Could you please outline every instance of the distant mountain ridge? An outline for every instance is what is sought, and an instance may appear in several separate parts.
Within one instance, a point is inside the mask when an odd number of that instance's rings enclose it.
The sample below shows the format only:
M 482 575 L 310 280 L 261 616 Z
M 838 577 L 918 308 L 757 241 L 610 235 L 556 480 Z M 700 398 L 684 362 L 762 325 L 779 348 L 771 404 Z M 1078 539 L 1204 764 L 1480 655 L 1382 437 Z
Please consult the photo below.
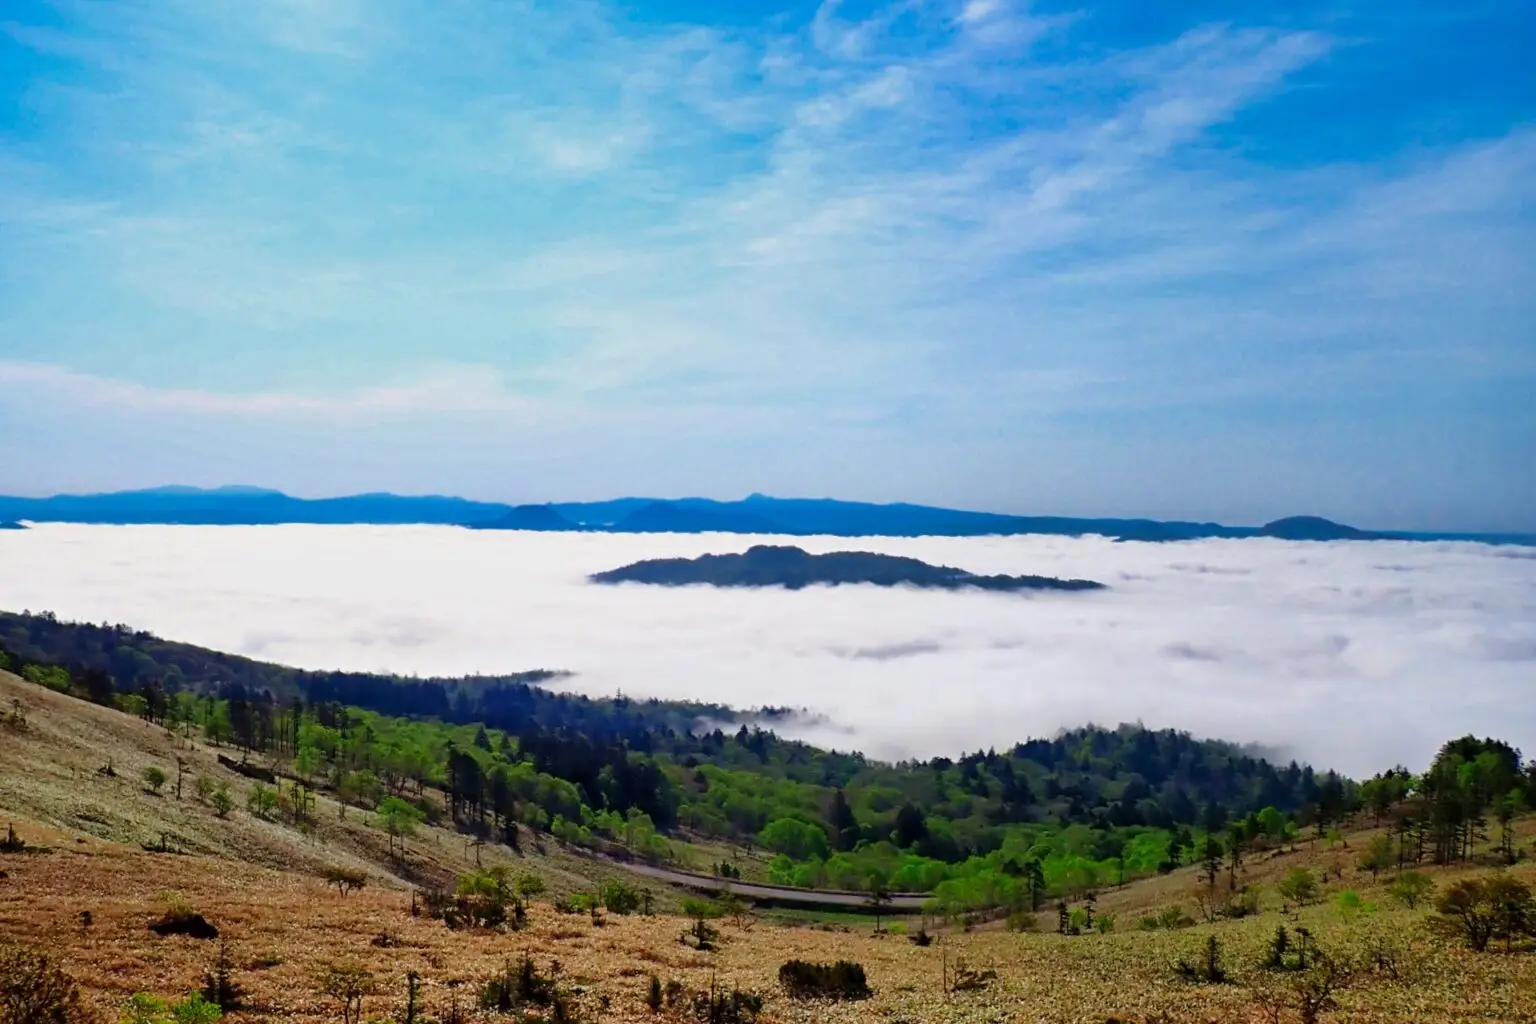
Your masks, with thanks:
M 794 546 L 756 545 L 743 553 L 702 555 L 696 558 L 672 558 L 647 560 L 589 576 L 591 582 L 605 584 L 630 582 L 665 586 L 708 585 L 720 587 L 783 587 L 794 591 L 813 585 L 869 584 L 888 587 L 902 585 L 931 589 L 1004 591 L 1045 590 L 1081 591 L 1105 589 L 1103 584 L 1090 580 L 1034 576 L 978 575 L 954 567 L 933 565 L 914 558 L 852 551 L 814 555 Z
M 229 487 L 208 490 L 188 487 L 166 487 L 135 491 L 40 498 L 0 497 L 0 522 L 209 525 L 330 524 L 436 524 L 488 529 L 553 531 L 584 530 L 631 533 L 717 533 L 800 536 L 969 536 L 1037 534 L 1067 536 L 1100 535 L 1116 540 L 1160 542 L 1213 538 L 1273 538 L 1291 540 L 1459 540 L 1536 546 L 1536 534 L 1498 534 L 1370 532 L 1314 516 L 1288 517 L 1257 527 L 1137 518 L 1089 518 L 1012 515 L 900 503 L 878 504 L 830 499 L 778 498 L 755 494 L 743 500 L 623 498 L 606 501 L 513 505 L 438 495 L 412 496 L 377 493 L 318 499 L 298 498 L 263 488 Z

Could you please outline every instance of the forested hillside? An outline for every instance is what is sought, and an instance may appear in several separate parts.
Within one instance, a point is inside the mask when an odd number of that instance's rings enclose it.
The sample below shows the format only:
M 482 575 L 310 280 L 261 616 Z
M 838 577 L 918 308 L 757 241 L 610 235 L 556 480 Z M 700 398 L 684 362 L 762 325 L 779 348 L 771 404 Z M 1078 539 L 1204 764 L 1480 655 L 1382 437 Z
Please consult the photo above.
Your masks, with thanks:
M 723 717 L 732 713 L 722 706 L 683 702 L 633 701 L 620 697 L 601 701 L 532 686 L 562 677 L 561 671 L 542 669 L 495 677 L 421 678 L 369 673 L 306 671 L 163 639 L 125 625 L 62 622 L 50 614 L 17 614 L 0 611 L 0 646 L 18 662 L 64 667 L 97 699 L 109 689 L 131 693 L 146 689 L 174 693 L 184 690 L 238 694 L 266 706 L 293 700 L 352 704 L 395 715 L 438 718 L 460 722 L 481 722 L 515 730 L 530 721 L 546 728 L 568 728 L 596 734 L 620 734 L 686 729 L 700 717 Z
M 168 642 L 122 627 L 80 626 L 40 615 L 0 618 L 0 664 L 43 686 L 122 709 L 174 731 L 199 733 L 279 771 L 276 793 L 298 822 L 309 792 L 321 787 L 360 807 L 447 817 L 465 831 L 515 844 L 516 822 L 578 845 L 618 847 L 659 860 L 673 856 L 673 840 L 704 836 L 772 851 L 771 880 L 799 886 L 931 891 L 952 909 L 999 905 L 1026 891 L 1030 901 L 1202 862 L 1212 871 L 1256 848 L 1326 837 L 1332 824 L 1363 808 L 1396 826 L 1399 858 L 1442 862 L 1460 857 L 1536 795 L 1536 769 L 1506 744 L 1469 738 L 1449 744 L 1423 777 L 1396 768 L 1362 784 L 1294 763 L 1277 766 L 1232 744 L 1134 726 L 1088 727 L 994 751 L 892 766 L 791 741 L 754 725 L 731 732 L 694 727 L 703 711 L 727 718 L 727 709 L 620 700 L 595 701 L 550 693 L 523 678 L 503 680 L 419 680 L 302 672 Z

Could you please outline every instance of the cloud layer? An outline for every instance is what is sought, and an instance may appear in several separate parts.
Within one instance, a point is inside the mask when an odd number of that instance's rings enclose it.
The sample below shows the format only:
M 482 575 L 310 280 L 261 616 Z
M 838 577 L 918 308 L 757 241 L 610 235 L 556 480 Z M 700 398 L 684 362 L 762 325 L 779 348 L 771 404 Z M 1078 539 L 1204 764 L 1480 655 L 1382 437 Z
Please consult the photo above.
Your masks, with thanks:
M 1454 544 L 1293 544 L 1276 541 L 1208 541 L 1171 545 L 1118 544 L 1094 538 L 803 540 L 812 551 L 861 547 L 991 573 L 1037 573 L 1098 579 L 1112 585 L 1105 593 L 1009 595 L 845 588 L 782 592 L 588 585 L 584 575 L 644 558 L 742 550 L 752 538 L 491 533 L 442 528 L 306 527 L 214 528 L 45 526 L 0 536 L 0 608 L 55 611 L 66 618 L 131 623 L 168 637 L 304 667 L 447 674 L 562 667 L 579 673 L 568 685 L 586 693 L 698 698 L 741 706 L 788 705 L 827 716 L 806 737 L 884 757 L 927 756 L 1008 744 L 1088 721 L 1110 724 L 1131 720 L 1277 747 L 1315 763 L 1366 774 L 1399 762 L 1421 766 L 1442 740 L 1472 730 L 1536 749 L 1536 708 L 1529 691 L 1536 665 L 1536 564 L 1525 550 Z

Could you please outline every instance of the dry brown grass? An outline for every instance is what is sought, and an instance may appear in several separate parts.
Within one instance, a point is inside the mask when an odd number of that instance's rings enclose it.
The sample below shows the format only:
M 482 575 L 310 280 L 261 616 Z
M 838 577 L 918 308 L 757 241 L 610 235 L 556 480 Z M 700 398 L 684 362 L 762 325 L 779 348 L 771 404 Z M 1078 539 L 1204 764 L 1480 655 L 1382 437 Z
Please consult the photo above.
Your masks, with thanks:
M 512 958 L 530 955 L 542 970 L 557 960 L 588 1021 L 655 1021 L 644 1005 L 650 974 L 703 990 L 713 982 L 767 994 L 765 1020 L 791 1022 L 1051 1021 L 1257 1022 L 1263 1019 L 1244 985 L 1192 986 L 1176 981 L 1169 963 L 1215 933 L 1231 968 L 1242 976 L 1279 922 L 1306 924 L 1328 948 L 1360 947 L 1372 933 L 1403 945 L 1403 980 L 1377 978 L 1343 993 L 1332 1020 L 1376 1024 L 1536 1021 L 1536 954 L 1471 954 L 1427 934 L 1425 912 L 1399 909 L 1352 867 L 1363 833 L 1335 855 L 1314 849 L 1251 862 L 1241 881 L 1269 886 L 1299 862 L 1315 867 L 1337 857 L 1350 885 L 1379 909 L 1347 924 L 1328 903 L 1285 918 L 1270 904 L 1263 916 L 1168 933 L 1133 932 L 1138 914 L 1178 901 L 1193 911 L 1194 875 L 1186 870 L 1103 894 L 1099 906 L 1120 918 L 1116 934 L 1075 937 L 948 931 L 927 949 L 863 925 L 796 928 L 720 922 L 720 949 L 701 953 L 678 941 L 688 922 L 675 917 L 608 917 L 600 928 L 584 915 L 560 915 L 546 902 L 532 906 L 528 931 L 510 934 L 450 932 L 440 923 L 410 916 L 410 893 L 389 871 L 382 837 L 353 813 L 337 822 L 333 804 L 314 840 L 279 825 L 253 822 L 241 810 L 226 821 L 192 801 L 143 794 L 136 769 L 178 751 L 216 772 L 210 750 L 179 748 L 160 729 L 2 678 L 0 701 L 17 692 L 28 702 L 32 731 L 0 737 L 0 827 L 13 815 L 23 839 L 55 848 L 51 855 L 0 855 L 0 939 L 56 954 L 90 1002 L 112 1017 L 137 990 L 173 996 L 196 988 L 215 953 L 215 942 L 155 937 L 146 927 L 174 898 L 207 916 L 226 936 L 253 1006 L 232 1020 L 337 1021 L 339 1009 L 315 993 L 314 975 L 330 961 L 353 960 L 376 972 L 382 989 L 366 1003 L 365 1015 L 400 1017 L 407 970 L 421 974 L 427 1013 L 436 1018 L 454 1001 L 472 1007 L 478 984 Z M 864 964 L 875 996 L 857 1004 L 794 1003 L 777 991 L 777 967 L 791 958 L 822 961 L 850 958 Z M 439 831 L 414 844 L 427 871 L 449 875 L 472 864 L 461 839 Z M 562 890 L 584 885 L 593 866 L 552 848 L 549 856 L 526 858 Z M 362 865 L 378 882 L 345 898 L 315 874 L 327 864 Z M 997 971 L 997 980 L 983 992 L 946 995 L 942 981 L 961 965 Z M 184 856 L 145 853 L 136 845 L 173 826 L 196 853 Z M 88 768 L 109 749 L 123 778 L 75 777 L 66 761 Z M 1516 873 L 1536 882 L 1536 868 L 1528 860 Z M 1434 871 L 1440 885 L 1465 871 Z M 79 912 L 89 910 L 93 924 L 82 929 Z
M 314 990 L 314 973 L 331 960 L 354 960 L 376 972 L 384 990 L 368 1002 L 369 1013 L 397 1013 L 403 1002 L 406 971 L 419 972 L 434 1016 L 455 997 L 468 1005 L 478 984 L 510 958 L 531 955 L 542 969 L 558 960 L 562 978 L 581 989 L 588 1020 L 650 1021 L 644 1002 L 650 973 L 701 990 L 712 980 L 769 994 L 769 1019 L 785 1021 L 1070 1021 L 1141 1020 L 1164 1013 L 1170 1021 L 1258 1021 L 1248 990 L 1240 986 L 1189 987 L 1174 981 L 1168 962 L 1196 946 L 1208 929 L 1153 935 L 1131 933 L 1078 937 L 948 933 L 928 949 L 862 928 L 850 931 L 723 924 L 720 949 L 702 954 L 677 941 L 686 924 L 676 917 L 610 918 L 599 928 L 582 915 L 559 915 L 547 904 L 535 904 L 527 932 L 508 934 L 449 932 L 441 923 L 410 917 L 407 894 L 379 888 L 344 897 L 318 879 L 237 862 L 97 848 L 4 858 L 10 877 L 0 885 L 0 935 L 57 954 L 93 1004 L 111 1013 L 135 990 L 169 994 L 195 989 L 214 954 L 214 942 L 156 937 L 146 927 L 173 896 L 210 917 L 227 938 L 255 1008 L 234 1020 L 331 1021 L 340 1017 Z M 1436 942 L 1421 931 L 1418 914 L 1383 909 L 1356 930 L 1337 923 L 1322 906 L 1303 917 L 1330 945 L 1365 927 L 1413 936 L 1412 972 L 1404 985 L 1381 981 L 1345 994 L 1340 1021 L 1530 1021 L 1536 1002 L 1536 956 L 1474 955 Z M 827 961 L 849 957 L 865 965 L 877 996 L 867 1002 L 840 1005 L 792 1003 L 776 991 L 776 968 L 790 958 Z M 1234 967 L 1256 957 L 1280 916 L 1215 925 Z M 998 971 L 998 981 L 985 992 L 945 996 L 941 978 L 960 964 Z M 93 926 L 81 929 L 79 911 L 91 910 Z M 394 940 L 383 948 L 373 941 L 384 932 Z
M 422 827 L 420 837 L 410 840 L 405 865 L 391 860 L 387 835 L 372 825 L 367 811 L 343 807 L 323 793 L 316 800 L 313 826 L 307 834 L 282 823 L 254 818 L 243 809 L 251 781 L 217 764 L 218 753 L 238 757 L 238 752 L 183 740 L 131 716 L 54 693 L 0 671 L 0 710 L 20 699 L 29 719 L 26 732 L 0 732 L 0 831 L 10 818 L 44 830 L 50 841 L 92 850 L 122 845 L 137 849 L 168 837 L 171 847 L 191 854 L 314 874 L 336 867 L 364 871 L 376 885 L 447 884 L 469 868 L 507 862 L 542 876 L 553 893 L 571 893 L 621 873 L 610 865 L 571 853 L 552 841 L 527 844 L 523 858 L 489 844 L 477 852 L 465 837 L 447 829 Z M 195 798 L 194 779 L 201 773 L 228 784 L 238 809 L 223 819 Z M 158 796 L 146 792 L 139 775 L 150 764 L 164 768 L 172 779 Z M 187 763 L 182 799 L 174 795 L 177 759 Z M 675 893 L 653 883 L 661 907 L 675 907 Z M 110 761 L 116 777 L 97 773 Z

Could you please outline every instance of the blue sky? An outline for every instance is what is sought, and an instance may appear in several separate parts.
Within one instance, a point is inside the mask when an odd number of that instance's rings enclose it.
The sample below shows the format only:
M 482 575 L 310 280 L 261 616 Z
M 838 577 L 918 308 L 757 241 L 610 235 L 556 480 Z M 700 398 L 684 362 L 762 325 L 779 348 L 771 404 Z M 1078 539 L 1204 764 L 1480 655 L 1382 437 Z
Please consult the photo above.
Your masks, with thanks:
M 43 493 L 171 483 L 256 483 L 311 495 L 381 488 L 515 500 L 763 492 L 955 504 L 1018 512 L 1186 516 L 1243 522 L 1308 511 L 1381 527 L 1536 530 L 1536 75 L 1522 50 L 1536 34 L 1531 4 L 1091 4 L 918 0 L 901 3 L 663 3 L 118 0 L 11 0 L 0 22 L 0 492 Z

